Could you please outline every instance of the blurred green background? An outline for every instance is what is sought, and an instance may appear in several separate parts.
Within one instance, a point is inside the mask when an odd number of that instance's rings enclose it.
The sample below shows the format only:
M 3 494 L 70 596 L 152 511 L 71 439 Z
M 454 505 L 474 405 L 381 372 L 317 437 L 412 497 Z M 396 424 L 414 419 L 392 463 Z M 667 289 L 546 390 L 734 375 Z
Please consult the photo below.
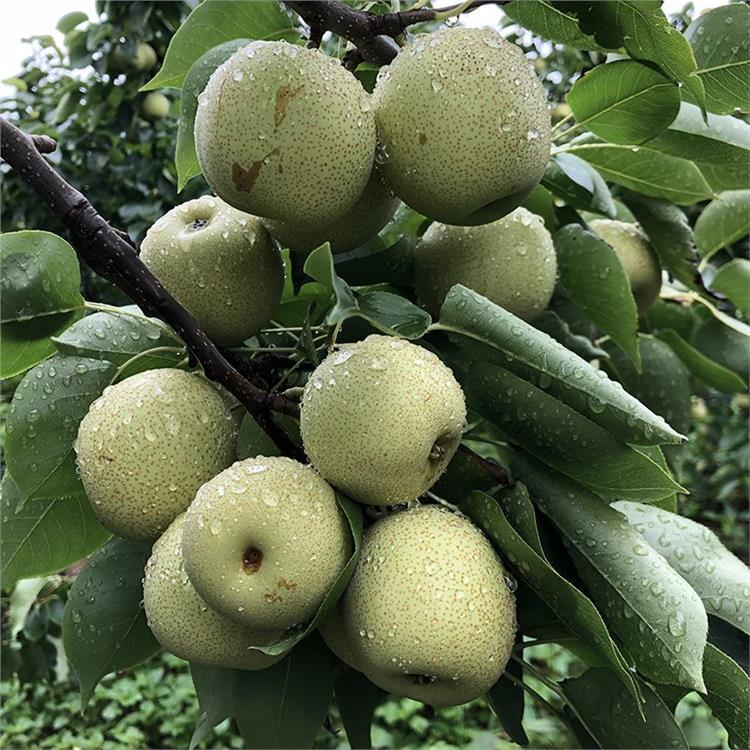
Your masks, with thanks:
M 173 158 L 179 108 L 173 91 L 162 92 L 148 103 L 138 89 L 157 70 L 172 35 L 191 8 L 192 2 L 99 2 L 100 17 L 93 22 L 69 13 L 57 27 L 65 35 L 62 49 L 48 35 L 34 38 L 20 74 L 9 81 L 16 93 L 0 101 L 0 108 L 28 132 L 51 135 L 60 146 L 51 157 L 69 181 L 81 189 L 105 217 L 139 242 L 148 227 L 171 207 L 207 191 L 202 178 L 194 179 L 178 196 Z M 68 748 L 118 750 L 125 748 L 186 747 L 199 713 L 186 663 L 164 654 L 127 674 L 105 678 L 82 717 L 77 690 L 62 653 L 59 628 L 72 569 L 59 576 L 21 582 L 14 592 L 3 591 L 0 609 L 2 619 L 1 748 Z M 706 390 L 694 398 L 689 442 L 681 470 L 681 481 L 693 494 L 680 498 L 681 512 L 713 528 L 731 550 L 747 561 L 748 483 L 748 398 L 744 395 L 729 397 Z M 390 699 L 378 709 L 372 737 L 376 747 L 486 750 L 513 747 L 484 701 L 437 711 L 413 701 Z M 563 95 L 573 74 L 599 61 L 575 50 L 561 50 L 525 35 L 520 38 L 548 89 L 554 120 L 564 116 Z M 4 171 L 2 230 L 33 228 L 65 233 L 16 175 Z M 692 748 L 725 747 L 724 733 L 697 697 L 684 699 L 677 714 Z M 532 748 L 576 747 L 575 739 L 542 708 L 527 704 L 525 724 Z M 528 651 L 531 663 L 554 680 L 580 673 L 583 665 L 562 647 L 547 644 Z M 84 274 L 87 298 L 116 303 L 125 301 L 120 293 L 91 273 Z M 322 748 L 347 747 L 345 736 L 335 715 L 315 744 Z M 242 747 L 240 736 L 225 721 L 210 741 L 212 748 Z M 4 382 L 0 407 L 0 436 L 6 408 L 16 383 Z M 672 21 L 680 28 L 690 18 L 689 6 Z M 554 704 L 557 698 L 538 681 L 533 686 Z

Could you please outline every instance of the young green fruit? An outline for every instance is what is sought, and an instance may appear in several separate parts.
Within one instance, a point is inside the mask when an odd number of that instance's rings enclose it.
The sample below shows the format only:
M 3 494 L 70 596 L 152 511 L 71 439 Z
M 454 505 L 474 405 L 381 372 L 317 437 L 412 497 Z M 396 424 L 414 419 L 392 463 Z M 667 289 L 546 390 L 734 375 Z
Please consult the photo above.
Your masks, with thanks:
M 148 117 L 154 119 L 163 119 L 169 114 L 170 106 L 169 99 L 161 93 L 153 92 L 147 95 L 144 99 L 142 106 L 143 113 Z
M 526 60 L 521 49 L 490 28 L 453 28 L 415 37 L 380 74 L 373 96 L 378 133 L 382 148 L 380 159 L 387 182 L 406 204 L 429 217 L 445 223 L 465 225 L 489 223 L 513 210 L 540 180 L 550 154 L 550 116 L 543 87 Z
M 352 208 L 371 174 L 375 148 L 375 125 L 369 97 L 357 80 L 334 59 L 318 51 L 282 42 L 256 41 L 236 52 L 214 72 L 200 97 L 195 122 L 196 151 L 203 174 L 214 191 L 231 205 L 249 213 L 298 225 L 331 223 Z
M 244 214 L 212 196 L 204 196 L 173 208 L 150 228 L 142 244 L 141 257 L 144 262 L 176 298 L 195 318 L 199 325 L 216 343 L 226 346 L 236 345 L 251 337 L 268 324 L 280 301 L 284 282 L 284 272 L 281 257 L 268 234 L 257 218 Z
M 643 314 L 658 298 L 661 287 L 661 270 L 657 255 L 649 243 L 648 238 L 638 225 L 622 221 L 605 219 L 597 219 L 589 222 L 589 227 L 612 247 L 627 275 L 639 315 Z
M 350 556 L 352 547 L 350 529 L 331 487 L 309 467 L 284 457 L 258 457 L 238 462 L 203 485 L 187 511 L 183 535 L 183 550 L 186 571 L 197 592 L 218 612 L 251 628 L 282 629 L 304 622 L 313 616 Z
M 432 352 L 403 340 L 372 334 L 363 341 L 342 345 L 322 362 L 309 378 L 303 393 L 300 425 L 304 448 L 313 465 L 325 479 L 353 499 L 372 505 L 392 505 L 417 499 L 434 484 L 456 451 L 466 424 L 466 411 L 463 393 L 450 370 Z
M 235 427 L 229 410 L 215 389 L 199 377 L 174 369 L 166 368 L 142 372 L 108 388 L 92 405 L 80 425 L 75 446 L 78 470 L 87 495 L 99 520 L 112 532 L 123 537 L 135 539 L 156 539 L 178 515 L 186 509 L 202 484 L 230 464 L 235 456 Z
M 499 679 L 509 659 L 516 630 L 515 599 L 507 585 L 504 567 L 485 536 L 466 519 L 437 506 L 426 506 L 391 514 L 373 524 L 364 535 L 361 555 L 352 579 L 334 616 L 321 626 L 321 634 L 334 653 L 386 691 L 437 706 L 462 704 L 481 696 Z
M 282 246 L 296 252 L 308 252 L 329 241 L 332 253 L 343 253 L 361 246 L 376 235 L 390 221 L 400 202 L 383 182 L 378 170 L 374 170 L 360 198 L 346 214 L 328 225 L 296 225 L 264 218 L 263 223 L 269 232 Z
M 509 215 L 489 224 L 473 227 L 453 226 L 435 223 L 430 226 L 417 245 L 415 257 L 415 281 L 418 298 L 432 313 L 436 314 L 450 288 L 458 282 L 472 289 L 526 321 L 533 319 L 547 307 L 555 285 L 557 265 L 552 239 L 541 218 L 523 208 L 517 208 Z
M 281 638 L 282 631 L 272 632 L 250 629 L 219 614 L 207 606 L 191 584 L 185 571 L 182 550 L 184 514 L 177 517 L 156 542 L 145 569 L 144 586 L 144 606 L 149 627 L 161 645 L 170 652 L 183 659 L 209 665 L 235 669 L 256 670 L 271 666 L 284 656 L 268 656 L 251 647 L 269 644 Z

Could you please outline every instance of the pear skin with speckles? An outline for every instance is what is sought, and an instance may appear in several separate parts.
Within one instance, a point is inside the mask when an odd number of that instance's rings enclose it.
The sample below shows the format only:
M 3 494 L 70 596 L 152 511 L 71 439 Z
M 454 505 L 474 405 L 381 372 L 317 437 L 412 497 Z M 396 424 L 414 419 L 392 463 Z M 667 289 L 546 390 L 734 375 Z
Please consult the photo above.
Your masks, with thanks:
M 284 247 L 299 253 L 308 253 L 326 242 L 330 243 L 332 254 L 343 253 L 361 246 L 374 237 L 392 218 L 400 202 L 385 184 L 378 170 L 374 169 L 367 186 L 355 205 L 343 216 L 332 223 L 325 225 L 297 225 L 266 219 L 262 222 L 271 235 Z
M 285 457 L 256 457 L 237 462 L 202 486 L 187 511 L 183 533 L 183 552 L 187 574 L 200 596 L 219 613 L 249 627 L 264 629 L 282 629 L 303 623 L 314 615 L 351 555 L 352 548 L 351 531 L 331 487 L 310 467 Z
M 284 631 L 271 632 L 251 629 L 222 616 L 210 608 L 194 589 L 185 571 L 181 545 L 184 514 L 176 518 L 154 545 L 145 569 L 144 584 L 144 606 L 149 627 L 161 645 L 168 651 L 181 658 L 198 663 L 234 669 L 257 670 L 271 666 L 285 655 L 269 656 L 252 647 L 264 645 L 280 640 Z
M 485 535 L 467 519 L 439 506 L 422 506 L 391 514 L 375 522 L 364 534 L 360 559 L 352 579 L 334 613 L 321 627 L 322 637 L 337 656 L 388 692 L 436 706 L 463 704 L 481 696 L 498 680 L 508 662 L 516 633 L 516 600 L 508 587 L 504 567 Z
M 459 27 L 416 36 L 410 44 L 401 49 L 391 65 L 381 68 L 373 95 L 380 148 L 376 157 L 391 188 L 407 205 L 432 219 L 448 224 L 471 225 L 492 222 L 516 208 L 542 177 L 550 153 L 550 115 L 543 87 L 520 48 L 492 29 Z
M 210 338 L 221 346 L 235 346 L 255 335 L 268 324 L 280 301 L 284 282 L 284 271 L 281 256 L 269 235 L 258 219 L 233 208 L 220 199 L 210 196 L 204 196 L 175 207 L 157 221 L 148 231 L 141 247 L 141 259 L 180 303 L 187 309 Z
M 432 314 L 437 314 L 448 291 L 456 283 L 470 288 L 528 322 L 538 316 L 548 305 L 555 285 L 557 269 L 556 255 L 551 236 L 540 217 L 520 207 L 506 216 L 489 224 L 467 227 L 433 223 L 418 243 L 415 255 L 415 284 L 419 300 Z
M 236 431 L 230 410 L 214 387 L 199 377 L 177 369 L 165 368 L 142 372 L 107 388 L 91 406 L 80 425 L 75 446 L 77 467 L 87 495 L 99 520 L 116 535 L 133 539 L 155 539 L 188 507 L 200 486 L 228 466 L 235 459 Z
M 639 314 L 642 315 L 658 298 L 661 287 L 661 270 L 658 258 L 643 230 L 636 224 L 615 220 L 597 219 L 589 222 L 589 227 L 612 247 L 628 278 Z
M 355 77 L 334 58 L 319 51 L 280 41 L 255 41 L 237 51 L 213 73 L 198 100 L 195 127 L 196 154 L 204 176 L 215 193 L 235 208 L 255 215 L 300 225 L 328 223 L 348 212 L 362 193 L 372 171 L 376 141 L 375 124 L 370 97 Z
M 429 350 L 401 339 L 380 335 L 370 335 L 364 341 L 342 345 L 322 362 L 311 375 L 303 391 L 300 425 L 304 448 L 313 465 L 327 481 L 354 500 L 371 505 L 391 505 L 416 500 L 435 483 L 455 452 L 466 427 L 466 410 L 463 392 L 449 368 Z

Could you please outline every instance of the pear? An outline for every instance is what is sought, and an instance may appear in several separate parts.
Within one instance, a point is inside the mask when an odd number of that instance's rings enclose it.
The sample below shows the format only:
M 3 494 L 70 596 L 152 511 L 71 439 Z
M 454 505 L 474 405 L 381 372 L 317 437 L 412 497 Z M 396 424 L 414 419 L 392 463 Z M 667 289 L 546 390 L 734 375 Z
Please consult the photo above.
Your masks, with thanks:
M 615 220 L 597 219 L 589 222 L 589 227 L 612 247 L 628 278 L 638 312 L 641 316 L 658 298 L 661 287 L 661 270 L 658 257 L 649 243 L 648 238 L 641 228 L 637 224 Z
M 199 98 L 194 130 L 198 160 L 206 180 L 217 195 L 234 207 L 252 214 L 298 225 L 331 223 L 351 209 L 363 191 L 372 171 L 376 140 L 374 118 L 370 98 L 356 78 L 335 59 L 321 52 L 280 41 L 256 41 L 238 50 L 213 73 Z
M 236 431 L 230 410 L 214 387 L 200 377 L 175 369 L 165 368 L 142 372 L 106 389 L 92 405 L 80 425 L 75 445 L 78 472 L 95 513 L 104 526 L 117 535 L 133 539 L 155 539 L 187 508 L 201 485 L 229 465 L 235 457 Z
M 555 285 L 557 268 L 556 256 L 552 239 L 541 218 L 520 207 L 510 214 L 494 222 L 480 226 L 466 227 L 433 223 L 418 243 L 415 256 L 415 283 L 419 300 L 432 314 L 437 314 L 446 294 L 452 286 L 459 283 L 476 291 L 521 318 L 530 322 L 548 306 Z
M 314 615 L 351 555 L 352 545 L 350 529 L 331 487 L 311 468 L 284 457 L 257 457 L 237 462 L 202 486 L 187 511 L 183 534 L 183 550 L 186 571 L 198 594 L 219 613 L 251 628 L 282 629 L 303 623 Z
M 185 571 L 181 544 L 184 519 L 183 514 L 176 518 L 154 545 L 145 569 L 144 586 L 144 606 L 149 627 L 162 646 L 178 657 L 198 663 L 234 669 L 257 670 L 270 666 L 285 656 L 267 656 L 252 646 L 266 645 L 280 639 L 284 631 L 271 632 L 250 629 L 218 614 L 209 607 L 194 589 Z
M 381 148 L 376 157 L 392 190 L 411 208 L 435 220 L 449 224 L 468 225 L 489 223 L 515 209 L 542 177 L 550 151 L 550 117 L 544 89 L 520 48 L 490 28 L 456 28 L 415 36 L 413 42 L 401 49 L 391 65 L 381 68 L 373 99 Z
M 420 506 L 414 509 L 392 513 L 374 523 L 364 535 L 360 559 L 351 581 L 333 615 L 320 628 L 325 641 L 341 660 L 365 674 L 371 681 L 388 692 L 437 706 L 462 704 L 481 696 L 499 679 L 510 657 L 516 630 L 515 599 L 508 586 L 503 565 L 485 535 L 465 518 L 437 506 Z
M 401 339 L 373 334 L 363 341 L 342 345 L 319 365 L 309 378 L 303 393 L 300 425 L 304 448 L 313 465 L 328 482 L 359 502 L 376 505 L 390 505 L 415 500 L 434 484 L 456 451 L 466 424 L 466 409 L 463 393 L 450 370 L 430 351 Z
M 149 229 L 142 244 L 141 257 L 144 262 L 183 306 L 187 309 L 210 338 L 222 346 L 237 345 L 256 334 L 268 324 L 280 301 L 284 282 L 284 271 L 281 257 L 272 240 L 258 219 L 238 211 L 219 199 L 211 196 L 204 196 L 173 208 Z
M 374 237 L 392 218 L 400 202 L 384 183 L 378 169 L 374 171 L 358 201 L 345 215 L 328 225 L 297 225 L 266 219 L 262 220 L 264 225 L 281 246 L 296 252 L 306 253 L 329 241 L 332 253 L 343 253 L 361 246 Z

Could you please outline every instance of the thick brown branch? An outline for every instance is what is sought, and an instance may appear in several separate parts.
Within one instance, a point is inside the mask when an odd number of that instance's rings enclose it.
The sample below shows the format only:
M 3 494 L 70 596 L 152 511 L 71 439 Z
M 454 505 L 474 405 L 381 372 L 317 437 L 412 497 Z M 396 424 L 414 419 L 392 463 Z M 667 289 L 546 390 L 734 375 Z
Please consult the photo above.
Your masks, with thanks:
M 436 19 L 437 14 L 457 8 L 459 4 L 437 9 L 427 7 L 394 13 L 378 14 L 353 8 L 337 0 L 282 0 L 286 6 L 297 13 L 309 27 L 312 40 L 319 40 L 326 31 L 330 31 L 352 42 L 356 46 L 364 60 L 379 65 L 388 64 L 397 54 L 399 47 L 392 39 L 401 35 L 408 26 Z M 465 10 L 469 10 L 488 4 L 502 4 L 509 0 L 476 0 Z
M 163 320 L 179 335 L 202 368 L 208 378 L 222 385 L 243 403 L 251 414 L 286 454 L 301 458 L 300 448 L 272 421 L 271 410 L 296 415 L 298 404 L 280 395 L 269 393 L 257 387 L 240 373 L 199 327 L 190 314 L 179 304 L 139 258 L 133 246 L 101 216 L 83 194 L 65 181 L 40 154 L 50 143 L 31 138 L 4 118 L 0 117 L 0 141 L 3 158 L 33 190 L 70 232 L 74 247 L 82 259 L 95 271 L 118 286 L 147 314 Z

